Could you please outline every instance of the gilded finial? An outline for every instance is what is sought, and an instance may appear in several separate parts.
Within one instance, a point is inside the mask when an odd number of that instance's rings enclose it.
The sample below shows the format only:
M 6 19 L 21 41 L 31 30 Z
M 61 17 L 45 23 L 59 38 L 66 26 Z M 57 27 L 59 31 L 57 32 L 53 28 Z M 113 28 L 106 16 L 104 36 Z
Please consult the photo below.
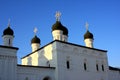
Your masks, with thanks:
M 35 26 L 34 31 L 35 36 L 38 30 Z
M 89 25 L 87 21 L 85 25 L 86 29 L 87 31 L 89 26 Z
M 55 16 L 57 21 L 60 21 L 60 17 L 61 15 L 60 11 L 56 11 L 56 12 Z

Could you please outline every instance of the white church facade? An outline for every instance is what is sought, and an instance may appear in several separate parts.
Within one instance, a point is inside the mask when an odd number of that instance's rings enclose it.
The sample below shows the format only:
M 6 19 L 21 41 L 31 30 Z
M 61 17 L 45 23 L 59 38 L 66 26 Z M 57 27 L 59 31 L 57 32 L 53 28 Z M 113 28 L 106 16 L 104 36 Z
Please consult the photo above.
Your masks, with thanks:
M 118 68 L 113 67 L 109 66 L 108 62 L 107 51 L 105 50 L 97 49 L 93 47 L 93 43 L 94 37 L 92 33 L 88 30 L 86 32 L 84 36 L 84 41 L 86 45 L 87 46 L 83 46 L 81 45 L 68 42 L 68 29 L 64 26 L 62 24 L 59 19 L 60 14 L 56 13 L 57 19 L 55 23 L 52 27 L 52 31 L 53 41 L 41 47 L 40 44 L 40 39 L 39 39 L 36 34 L 31 41 L 32 52 L 29 54 L 28 54 L 21 58 L 22 64 L 17 64 L 17 54 L 18 48 L 13 46 L 14 32 L 8 24 L 8 26 L 3 32 L 2 39 L 3 37 L 3 45 L 0 45 L 0 80 L 120 80 L 120 69 Z M 86 27 L 88 26 L 87 24 Z

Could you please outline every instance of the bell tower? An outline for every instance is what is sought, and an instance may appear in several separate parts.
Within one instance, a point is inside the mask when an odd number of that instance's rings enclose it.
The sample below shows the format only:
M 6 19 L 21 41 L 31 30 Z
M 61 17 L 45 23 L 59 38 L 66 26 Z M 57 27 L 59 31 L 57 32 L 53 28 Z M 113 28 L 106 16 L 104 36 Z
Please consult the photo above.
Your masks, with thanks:
M 2 35 L 3 39 L 3 43 L 5 44 L 1 45 L 0 46 L 0 80 L 16 80 L 17 78 L 17 71 L 16 73 L 17 69 L 17 52 L 18 48 L 17 47 L 13 47 L 13 43 L 14 33 L 12 29 L 10 27 L 10 23 L 9 23 L 7 28 L 3 31 L 3 37 Z

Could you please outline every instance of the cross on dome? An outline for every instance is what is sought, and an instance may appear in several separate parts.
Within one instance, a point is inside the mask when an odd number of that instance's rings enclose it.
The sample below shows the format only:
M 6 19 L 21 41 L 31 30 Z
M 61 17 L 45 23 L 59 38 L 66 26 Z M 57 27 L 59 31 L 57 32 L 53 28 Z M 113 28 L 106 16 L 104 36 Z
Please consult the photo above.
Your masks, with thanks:
M 60 21 L 61 12 L 60 11 L 56 11 L 56 12 L 55 16 L 57 21 Z
M 86 29 L 87 31 L 89 26 L 89 25 L 87 21 L 85 25 Z
M 34 31 L 35 36 L 38 30 L 35 26 Z
M 10 27 L 10 19 L 8 19 L 8 27 Z

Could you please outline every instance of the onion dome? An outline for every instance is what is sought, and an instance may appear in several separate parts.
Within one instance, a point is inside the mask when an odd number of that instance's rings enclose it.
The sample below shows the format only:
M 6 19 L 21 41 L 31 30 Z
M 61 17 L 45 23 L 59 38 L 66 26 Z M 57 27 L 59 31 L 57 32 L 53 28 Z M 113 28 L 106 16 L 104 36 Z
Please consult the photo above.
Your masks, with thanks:
M 68 36 L 68 29 L 65 27 L 63 27 L 63 34 Z
M 3 31 L 3 35 L 14 35 L 14 34 L 13 30 L 9 27 L 8 27 Z
M 31 43 L 31 44 L 34 43 L 39 43 L 40 45 L 40 40 L 36 35 L 32 38 Z
M 53 24 L 52 29 L 52 31 L 57 30 L 63 30 L 63 26 L 64 27 L 61 23 L 60 21 L 56 21 L 56 22 L 57 23 Z
M 57 30 L 62 30 L 64 35 L 68 35 L 68 29 L 62 25 L 60 21 L 56 21 L 56 22 L 57 23 L 53 24 L 52 29 L 52 31 Z
M 87 31 L 84 35 L 84 39 L 89 39 L 87 38 L 93 39 L 93 34 L 91 33 L 87 30 Z

